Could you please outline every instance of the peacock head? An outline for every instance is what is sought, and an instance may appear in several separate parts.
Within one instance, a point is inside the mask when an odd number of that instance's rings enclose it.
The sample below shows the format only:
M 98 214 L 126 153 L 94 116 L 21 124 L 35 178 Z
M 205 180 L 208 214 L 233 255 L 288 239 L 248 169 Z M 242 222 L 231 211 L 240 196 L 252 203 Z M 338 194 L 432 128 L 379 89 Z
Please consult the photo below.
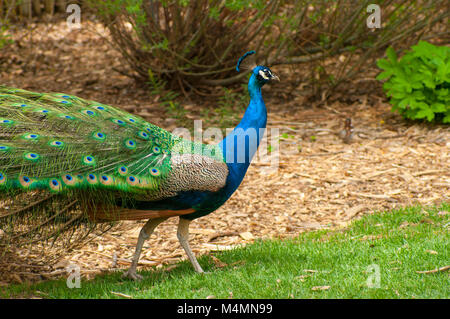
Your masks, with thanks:
M 272 72 L 268 67 L 262 66 L 256 66 L 252 71 L 254 75 L 255 75 L 257 80 L 261 85 L 261 86 L 273 80 L 275 80 L 280 81 L 278 76 L 273 73 Z
M 257 65 L 252 61 L 254 60 L 247 58 L 255 53 L 255 51 L 249 51 L 241 57 L 238 61 L 236 69 L 238 72 L 242 69 L 247 69 L 252 70 L 253 77 L 254 77 L 257 84 L 261 87 L 265 84 L 273 80 L 280 81 L 279 77 L 272 72 L 269 68 L 265 66 Z

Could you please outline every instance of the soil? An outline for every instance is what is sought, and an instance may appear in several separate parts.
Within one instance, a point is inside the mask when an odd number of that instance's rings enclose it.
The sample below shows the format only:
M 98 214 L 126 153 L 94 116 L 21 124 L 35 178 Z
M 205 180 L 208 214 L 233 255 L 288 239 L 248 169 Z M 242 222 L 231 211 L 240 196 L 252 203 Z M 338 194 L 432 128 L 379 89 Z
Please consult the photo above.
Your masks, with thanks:
M 450 198 L 450 171 L 449 146 L 450 130 L 448 126 L 404 121 L 399 115 L 390 112 L 390 107 L 379 83 L 374 80 L 375 69 L 345 85 L 327 101 L 310 101 L 307 87 L 301 82 L 301 66 L 273 68 L 283 82 L 264 88 L 264 97 L 269 110 L 268 131 L 279 129 L 279 165 L 270 165 L 270 154 L 256 159 L 252 164 L 241 186 L 225 205 L 212 214 L 196 220 L 191 225 L 191 246 L 197 255 L 247 244 L 258 239 L 294 237 L 304 231 L 345 226 L 350 221 L 364 214 L 412 205 L 436 205 Z M 118 71 L 131 72 L 121 62 L 121 57 L 108 43 L 108 34 L 100 24 L 85 22 L 80 30 L 69 30 L 63 21 L 44 24 L 34 24 L 13 34 L 15 43 L 0 52 L 0 84 L 41 92 L 63 92 L 121 107 L 169 130 L 175 129 L 176 121 L 168 116 L 157 101 L 159 96 L 150 96 L 148 89 Z M 25 252 L 19 251 L 0 262 L 0 286 L 14 282 L 35 281 L 67 276 L 66 266 L 73 263 L 81 267 L 81 273 L 88 278 L 100 272 L 127 268 L 130 264 L 139 231 L 145 221 L 125 222 L 99 237 L 92 235 L 88 243 L 70 251 L 55 264 L 30 264 Z M 172 218 L 159 226 L 145 245 L 140 261 L 139 270 L 178 262 L 186 257 L 177 240 L 176 233 L 177 218 Z M 190 110 L 196 110 L 205 105 L 215 105 L 213 98 L 194 98 L 188 101 L 181 98 L 180 103 Z M 346 139 L 340 136 L 346 118 L 350 118 L 353 126 L 352 138 Z M 194 111 L 187 116 L 191 120 L 202 118 Z

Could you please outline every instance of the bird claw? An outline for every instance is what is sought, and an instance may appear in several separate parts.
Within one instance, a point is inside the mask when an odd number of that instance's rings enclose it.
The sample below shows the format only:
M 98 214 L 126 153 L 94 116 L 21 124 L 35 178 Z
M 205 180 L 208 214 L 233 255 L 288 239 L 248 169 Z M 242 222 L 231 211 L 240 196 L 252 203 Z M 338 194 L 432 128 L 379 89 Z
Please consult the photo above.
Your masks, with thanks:
M 123 272 L 122 278 L 125 278 L 130 279 L 136 281 L 141 281 L 143 278 L 143 276 L 136 273 L 136 271 L 133 271 L 129 270 L 124 273 Z

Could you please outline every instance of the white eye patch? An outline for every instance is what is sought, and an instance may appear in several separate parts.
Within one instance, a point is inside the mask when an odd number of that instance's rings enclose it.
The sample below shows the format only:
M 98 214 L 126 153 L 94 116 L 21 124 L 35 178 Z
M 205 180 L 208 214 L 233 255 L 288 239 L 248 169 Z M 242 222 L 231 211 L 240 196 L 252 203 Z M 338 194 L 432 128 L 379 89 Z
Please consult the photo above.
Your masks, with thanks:
M 269 80 L 269 78 L 263 70 L 259 70 L 259 74 L 263 79 L 268 80 Z

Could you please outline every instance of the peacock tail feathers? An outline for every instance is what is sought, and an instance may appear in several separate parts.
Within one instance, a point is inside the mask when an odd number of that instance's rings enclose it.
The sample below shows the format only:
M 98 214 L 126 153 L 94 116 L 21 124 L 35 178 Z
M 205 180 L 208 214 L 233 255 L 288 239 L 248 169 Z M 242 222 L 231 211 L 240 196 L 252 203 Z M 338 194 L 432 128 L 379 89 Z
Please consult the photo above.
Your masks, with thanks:
M 138 192 L 157 189 L 160 181 L 170 170 L 169 160 L 172 146 L 178 139 L 168 132 L 137 117 L 113 107 L 63 94 L 41 94 L 20 90 L 0 87 L 0 186 L 3 192 L 13 189 L 22 189 L 26 190 L 43 189 L 58 193 L 74 188 L 111 189 L 128 192 Z
M 204 159 L 204 153 L 223 171 L 225 165 L 220 149 L 216 146 L 198 144 L 178 137 L 138 116 L 132 115 L 118 108 L 63 93 L 37 93 L 24 90 L 0 86 L 0 206 L 2 200 L 10 203 L 4 204 L 7 212 L 0 212 L 0 229 L 10 234 L 21 225 L 24 229 L 16 234 L 24 234 L 37 228 L 45 230 L 45 238 L 58 234 L 57 229 L 61 230 L 86 219 L 86 213 L 98 212 L 101 207 L 103 211 L 115 212 L 111 207 L 117 205 L 117 199 L 129 206 L 134 200 L 154 201 L 176 195 L 177 191 L 193 188 L 211 190 L 217 189 L 217 185 L 208 185 L 209 175 L 201 179 L 202 172 L 192 162 L 174 167 L 174 159 L 190 155 Z M 190 182 L 188 174 L 201 175 L 196 181 Z

